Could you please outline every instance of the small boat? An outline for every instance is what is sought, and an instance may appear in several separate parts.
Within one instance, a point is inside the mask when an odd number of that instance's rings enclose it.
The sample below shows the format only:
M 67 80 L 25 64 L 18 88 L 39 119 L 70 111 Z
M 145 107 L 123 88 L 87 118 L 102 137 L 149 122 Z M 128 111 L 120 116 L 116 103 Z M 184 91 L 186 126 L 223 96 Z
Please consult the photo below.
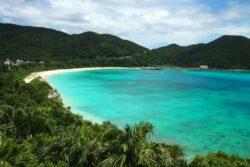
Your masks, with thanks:
M 181 68 L 177 68 L 177 71 L 183 71 L 185 70 Z
M 186 71 L 186 68 L 182 67 L 176 67 L 175 70 L 178 71 Z
M 146 67 L 142 66 L 141 69 L 152 70 L 160 70 L 164 68 L 159 67 L 161 66 L 153 67 Z

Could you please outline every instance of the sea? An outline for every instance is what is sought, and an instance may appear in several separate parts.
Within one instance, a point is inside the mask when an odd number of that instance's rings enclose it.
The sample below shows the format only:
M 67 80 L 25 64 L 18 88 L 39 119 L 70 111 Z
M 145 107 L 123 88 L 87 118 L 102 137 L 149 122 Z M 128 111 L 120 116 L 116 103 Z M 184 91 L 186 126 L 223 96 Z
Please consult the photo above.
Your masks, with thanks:
M 191 158 L 198 154 L 203 155 L 212 152 L 223 151 L 230 154 L 236 154 L 250 159 L 250 72 L 238 72 L 218 70 L 198 70 L 192 69 L 182 70 L 178 70 L 174 68 L 159 70 L 135 69 L 99 69 L 58 74 L 52 75 L 46 80 L 60 92 L 64 105 L 70 107 L 72 111 L 83 116 L 86 119 L 99 123 L 105 121 L 109 121 L 121 128 L 128 124 L 132 126 L 142 121 L 154 124 L 154 133 L 150 135 L 153 141 L 166 142 L 170 144 L 179 144 L 184 150 L 186 157 Z

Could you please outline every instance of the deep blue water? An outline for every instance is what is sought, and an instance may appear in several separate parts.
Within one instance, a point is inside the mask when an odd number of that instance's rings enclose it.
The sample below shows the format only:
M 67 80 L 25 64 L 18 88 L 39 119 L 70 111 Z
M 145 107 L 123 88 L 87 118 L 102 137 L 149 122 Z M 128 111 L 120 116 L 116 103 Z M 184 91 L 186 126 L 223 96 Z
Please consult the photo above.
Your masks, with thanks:
M 155 127 L 155 131 L 154 136 L 155 140 L 165 141 L 182 145 L 190 158 L 197 153 L 202 154 L 222 150 L 228 153 L 233 153 L 250 158 L 250 73 L 244 72 L 213 71 L 195 70 L 178 71 L 171 69 L 156 71 L 134 69 L 122 70 L 102 70 L 84 71 L 54 75 L 47 79 L 54 87 L 56 87 L 62 96 L 63 100 L 66 105 L 71 107 L 73 111 L 95 121 L 100 121 L 109 120 L 120 127 L 124 126 L 126 123 L 133 124 L 142 121 L 150 121 Z

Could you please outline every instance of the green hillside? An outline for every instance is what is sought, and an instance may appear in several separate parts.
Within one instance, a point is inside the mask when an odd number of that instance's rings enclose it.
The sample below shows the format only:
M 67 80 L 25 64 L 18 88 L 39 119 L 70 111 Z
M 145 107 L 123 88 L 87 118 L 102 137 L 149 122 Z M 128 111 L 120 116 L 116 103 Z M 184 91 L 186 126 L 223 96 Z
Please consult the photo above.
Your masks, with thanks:
M 161 47 L 157 49 L 153 49 L 152 51 L 152 55 L 158 59 L 159 59 L 159 63 L 160 62 L 163 64 L 170 64 L 175 65 L 178 57 L 178 55 L 185 53 L 191 50 L 199 47 L 203 45 L 204 44 L 195 45 L 191 45 L 186 47 L 177 45 L 178 44 L 172 44 L 165 47 Z
M 52 29 L 26 26 L 22 26 L 10 24 L 0 24 L 0 62 L 9 57 L 12 60 L 21 59 L 38 62 L 39 61 L 44 61 L 46 65 L 61 68 L 88 66 L 144 66 L 167 65 L 190 67 L 197 67 L 201 65 L 207 65 L 212 68 L 223 68 L 250 69 L 250 39 L 240 36 L 223 36 L 207 44 L 199 44 L 187 46 L 180 46 L 176 44 L 172 44 L 165 47 L 161 47 L 157 49 L 150 50 L 130 41 L 108 34 L 100 34 L 93 32 L 87 32 L 79 34 L 75 34 L 71 35 L 58 31 Z
M 240 36 L 230 36 L 226 35 L 228 36 L 223 36 L 209 43 L 205 44 L 192 45 L 184 47 L 185 46 L 171 45 L 152 50 L 152 55 L 156 57 L 156 59 L 160 59 L 163 64 L 170 64 L 179 66 L 190 67 L 197 67 L 203 64 L 207 65 L 212 68 L 222 68 L 250 69 L 250 39 Z
M 71 35 L 58 31 L 50 29 L 44 28 L 26 26 L 22 26 L 10 24 L 0 24 L 0 57 L 2 60 L 8 58 L 13 59 L 11 60 L 21 59 L 33 61 L 44 61 L 50 64 L 61 64 L 59 65 L 65 64 L 66 66 L 71 65 L 73 66 L 90 65 L 98 60 L 92 60 L 105 57 L 110 58 L 115 58 L 123 56 L 128 56 L 135 53 L 141 53 L 147 49 L 134 43 L 117 37 L 112 35 L 104 34 L 99 34 L 92 32 L 86 32 L 81 34 L 77 34 Z
M 31 60 L 40 60 L 45 59 L 50 57 L 52 59 L 58 56 L 54 54 L 56 50 L 60 51 L 63 46 L 69 39 L 69 35 L 61 32 L 50 29 L 42 28 L 37 28 L 25 26 L 21 26 L 9 24 L 0 24 L 0 57 L 3 58 L 18 59 L 16 58 Z

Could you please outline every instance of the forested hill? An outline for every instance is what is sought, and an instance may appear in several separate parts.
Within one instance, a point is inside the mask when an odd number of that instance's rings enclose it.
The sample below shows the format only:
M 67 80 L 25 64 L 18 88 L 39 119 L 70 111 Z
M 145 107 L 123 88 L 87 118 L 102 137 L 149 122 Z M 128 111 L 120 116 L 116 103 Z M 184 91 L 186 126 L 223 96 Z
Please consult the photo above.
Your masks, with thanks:
M 53 66 L 57 68 L 63 68 L 87 66 L 145 66 L 166 65 L 170 65 L 188 67 L 198 67 L 201 65 L 207 65 L 211 68 L 219 68 L 250 69 L 250 39 L 242 36 L 223 36 L 207 44 L 199 44 L 187 46 L 180 46 L 176 44 L 172 44 L 165 47 L 161 47 L 157 49 L 150 50 L 130 41 L 108 34 L 100 34 L 93 32 L 86 32 L 84 33 L 71 35 L 58 31 L 52 29 L 26 26 L 22 26 L 10 24 L 0 24 L 0 62 L 8 58 L 12 60 L 20 59 L 35 62 L 44 61 L 46 66 Z
M 77 34 L 71 35 L 58 31 L 50 29 L 44 28 L 26 26 L 22 26 L 10 24 L 0 24 L 0 58 L 3 59 L 7 58 L 14 59 L 23 59 L 33 61 L 46 61 L 51 63 L 60 62 L 67 62 L 72 64 L 81 62 L 83 63 L 78 65 L 83 65 L 88 61 L 85 59 L 94 59 L 102 57 L 115 58 L 123 56 L 128 56 L 132 54 L 139 53 L 149 50 L 139 45 L 134 43 L 117 37 L 112 35 L 104 34 L 100 34 L 92 32 L 86 32 L 81 34 Z
M 190 45 L 185 47 L 174 44 L 156 49 L 152 50 L 152 55 L 160 59 L 163 64 L 170 64 L 179 66 L 192 67 L 196 67 L 203 64 L 213 68 L 219 68 L 246 69 L 250 69 L 250 39 L 242 36 L 233 36 L 225 35 L 209 43 L 205 44 Z

